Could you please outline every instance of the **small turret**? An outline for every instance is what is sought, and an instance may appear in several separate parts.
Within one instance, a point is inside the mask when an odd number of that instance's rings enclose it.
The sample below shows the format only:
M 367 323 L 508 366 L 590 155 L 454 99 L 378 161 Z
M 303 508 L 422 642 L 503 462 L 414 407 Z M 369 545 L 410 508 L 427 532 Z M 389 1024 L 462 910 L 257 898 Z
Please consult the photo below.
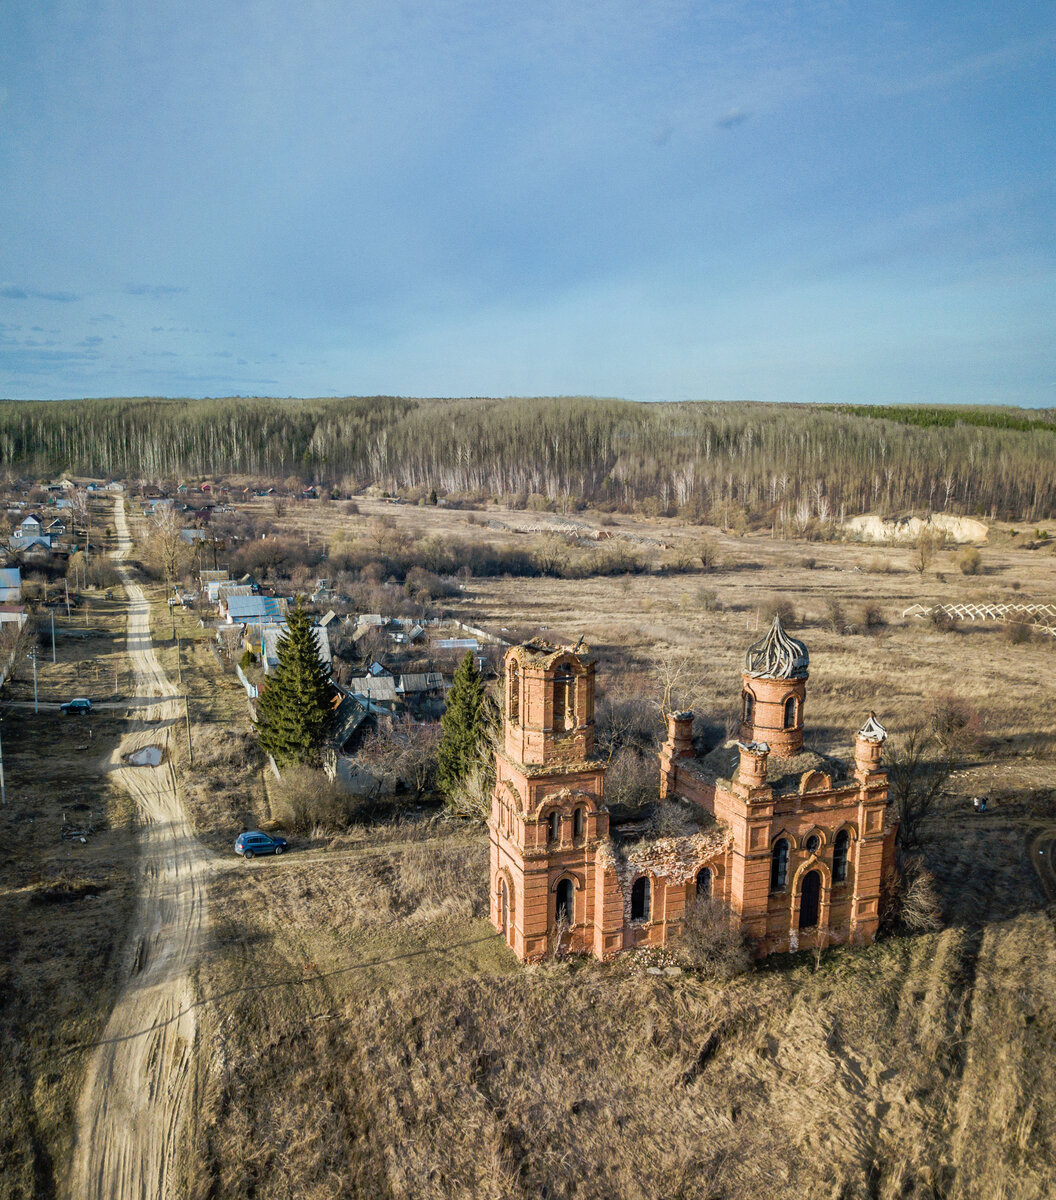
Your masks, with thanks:
M 862 780 L 880 771 L 883 743 L 887 737 L 887 732 L 872 711 L 857 735 L 855 745 L 855 776 Z
M 762 787 L 766 784 L 767 770 L 767 760 L 771 749 L 766 742 L 758 743 L 754 742 L 746 743 L 738 741 L 737 746 L 740 753 L 738 771 L 738 781 L 750 788 Z
M 670 748 L 670 755 L 672 759 L 694 756 L 694 747 L 692 733 L 694 715 L 692 711 L 680 711 L 669 714 L 668 719 L 668 738 L 667 743 Z

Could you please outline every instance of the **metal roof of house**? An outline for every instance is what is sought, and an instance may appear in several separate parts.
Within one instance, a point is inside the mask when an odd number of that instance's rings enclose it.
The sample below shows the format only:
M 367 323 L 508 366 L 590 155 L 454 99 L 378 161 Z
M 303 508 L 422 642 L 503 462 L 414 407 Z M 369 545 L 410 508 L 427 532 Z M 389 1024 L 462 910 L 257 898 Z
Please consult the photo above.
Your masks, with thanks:
M 279 598 L 249 595 L 237 595 L 229 598 L 227 605 L 228 615 L 233 622 L 275 623 L 285 621 L 286 613 L 286 601 Z
M 263 630 L 263 646 L 264 654 L 270 663 L 277 664 L 278 660 L 277 646 L 280 639 L 286 634 L 288 627 L 283 624 L 270 626 Z M 321 661 L 325 664 L 330 664 L 332 660 L 328 636 L 325 628 L 314 626 L 312 630 L 318 649 Z
M 8 589 L 21 586 L 21 581 L 20 568 L 0 568 L 0 588 Z
M 236 596 L 249 596 L 253 594 L 251 586 L 245 584 L 225 583 L 221 583 L 218 588 L 218 600 L 222 601 Z
M 442 674 L 438 672 L 431 672 L 427 673 L 415 673 L 403 674 L 399 678 L 396 688 L 397 694 L 405 694 L 439 690 L 444 690 L 444 682 Z
M 397 699 L 395 680 L 392 676 L 369 676 L 350 680 L 348 686 L 353 695 L 366 698 L 376 702 L 384 702 L 395 703 Z

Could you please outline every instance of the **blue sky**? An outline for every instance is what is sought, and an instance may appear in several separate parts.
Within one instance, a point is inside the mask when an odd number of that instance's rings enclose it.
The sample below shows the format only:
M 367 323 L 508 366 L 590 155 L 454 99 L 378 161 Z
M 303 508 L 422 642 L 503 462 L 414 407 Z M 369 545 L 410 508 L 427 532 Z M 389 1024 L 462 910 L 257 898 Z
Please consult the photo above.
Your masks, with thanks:
M 672 399 L 1003 403 L 1055 406 L 1056 7 L 1047 2 L 670 2 L 488 3 L 228 0 L 8 0 L 0 9 L 0 397 L 43 398 L 90 395 L 589 394 Z

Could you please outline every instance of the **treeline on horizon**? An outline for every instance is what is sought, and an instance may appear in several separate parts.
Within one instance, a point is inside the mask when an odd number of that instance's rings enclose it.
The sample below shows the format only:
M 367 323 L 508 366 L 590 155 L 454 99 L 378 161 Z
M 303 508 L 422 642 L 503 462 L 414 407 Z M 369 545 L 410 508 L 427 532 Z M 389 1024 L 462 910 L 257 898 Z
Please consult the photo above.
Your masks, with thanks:
M 927 510 L 1031 521 L 1056 516 L 1056 412 L 999 408 L 819 406 L 704 402 L 646 403 L 588 398 L 419 400 L 399 396 L 308 400 L 230 399 L 206 400 L 138 399 L 0 403 L 0 462 L 9 476 L 41 478 L 62 473 L 160 482 L 234 477 L 302 481 L 350 492 L 372 485 L 394 493 L 434 490 L 449 496 L 506 499 L 564 508 L 587 504 L 629 512 L 679 513 L 692 518 L 781 522 L 795 527 L 873 511 L 888 515 Z

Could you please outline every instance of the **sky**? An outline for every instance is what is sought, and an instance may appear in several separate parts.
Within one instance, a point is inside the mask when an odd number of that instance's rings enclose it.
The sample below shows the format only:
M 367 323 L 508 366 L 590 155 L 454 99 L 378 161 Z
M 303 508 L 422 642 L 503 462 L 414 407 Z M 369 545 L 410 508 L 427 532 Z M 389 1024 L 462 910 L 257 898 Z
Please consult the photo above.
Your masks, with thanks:
M 379 0 L 6 0 L 0 8 L 0 397 L 34 399 L 108 395 L 596 395 L 675 400 L 1056 404 L 1056 7 L 1050 1 L 726 0 L 531 0 Z

